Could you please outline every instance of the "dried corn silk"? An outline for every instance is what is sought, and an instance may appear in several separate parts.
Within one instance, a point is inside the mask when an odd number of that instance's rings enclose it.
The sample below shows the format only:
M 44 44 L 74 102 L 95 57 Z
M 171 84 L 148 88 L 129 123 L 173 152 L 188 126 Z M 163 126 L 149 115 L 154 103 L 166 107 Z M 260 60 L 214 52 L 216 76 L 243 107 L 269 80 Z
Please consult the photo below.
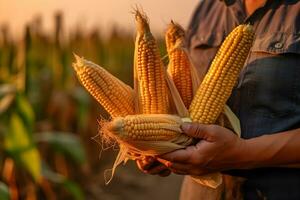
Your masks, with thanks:
M 109 178 L 107 183 L 111 182 L 116 167 L 123 162 L 130 160 L 134 160 L 142 156 L 155 156 L 170 152 L 175 150 L 184 148 L 189 145 L 191 145 L 194 141 L 193 139 L 183 134 L 180 127 L 185 122 L 191 122 L 191 120 L 187 118 L 181 118 L 175 115 L 161 114 L 142 114 L 140 115 L 129 115 L 125 117 L 118 117 L 109 122 L 102 124 L 101 135 L 107 140 L 117 141 L 120 147 L 120 151 L 118 155 L 111 171 L 111 177 Z

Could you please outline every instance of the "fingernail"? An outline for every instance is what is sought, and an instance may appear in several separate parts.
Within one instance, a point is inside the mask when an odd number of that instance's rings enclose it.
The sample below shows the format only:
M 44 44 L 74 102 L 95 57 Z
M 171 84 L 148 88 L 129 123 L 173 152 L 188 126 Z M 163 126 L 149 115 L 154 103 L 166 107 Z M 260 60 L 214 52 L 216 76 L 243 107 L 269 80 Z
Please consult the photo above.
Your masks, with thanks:
M 188 132 L 188 131 L 191 127 L 191 123 L 187 122 L 185 124 L 184 122 L 181 126 L 182 131 L 184 132 Z
M 172 163 L 170 162 L 166 162 L 166 166 L 169 167 L 173 166 L 172 165 Z
M 161 163 L 165 163 L 166 162 L 163 158 L 157 157 L 157 160 Z
M 161 158 L 156 159 L 165 166 L 168 167 L 169 167 L 169 161 L 167 161 Z

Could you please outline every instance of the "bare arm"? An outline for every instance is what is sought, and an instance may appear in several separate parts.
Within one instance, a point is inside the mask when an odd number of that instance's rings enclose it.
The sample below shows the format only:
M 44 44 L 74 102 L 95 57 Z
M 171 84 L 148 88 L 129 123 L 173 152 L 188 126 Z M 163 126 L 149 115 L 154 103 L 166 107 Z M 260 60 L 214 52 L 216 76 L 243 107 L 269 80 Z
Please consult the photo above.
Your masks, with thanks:
M 300 129 L 296 129 L 288 131 L 270 135 L 266 135 L 259 137 L 251 139 L 245 140 L 246 147 L 245 148 L 245 153 L 249 154 L 249 159 L 252 158 L 253 167 L 300 167 Z

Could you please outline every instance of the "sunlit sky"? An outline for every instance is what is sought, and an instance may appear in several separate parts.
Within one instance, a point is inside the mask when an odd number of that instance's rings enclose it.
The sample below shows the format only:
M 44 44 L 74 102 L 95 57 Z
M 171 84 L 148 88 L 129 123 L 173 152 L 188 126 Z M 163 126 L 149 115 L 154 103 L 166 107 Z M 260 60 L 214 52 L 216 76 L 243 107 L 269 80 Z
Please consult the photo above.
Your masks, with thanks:
M 172 19 L 176 21 L 185 27 L 187 24 L 199 0 L 180 0 L 176 1 L 172 0 L 104 0 L 0 0 L 0 24 L 6 23 L 10 25 L 11 32 L 17 35 L 23 32 L 23 25 L 32 20 L 34 16 L 41 15 L 43 19 L 43 28 L 50 30 L 53 26 L 53 16 L 56 10 L 60 10 L 64 12 L 65 16 L 64 22 L 68 29 L 74 28 L 76 24 L 79 24 L 88 30 L 95 25 L 101 27 L 106 32 L 114 24 L 121 25 L 121 27 L 129 30 L 134 28 L 134 21 L 131 12 L 132 8 L 136 5 L 140 5 L 148 15 L 153 31 L 157 34 L 164 30 L 166 24 Z

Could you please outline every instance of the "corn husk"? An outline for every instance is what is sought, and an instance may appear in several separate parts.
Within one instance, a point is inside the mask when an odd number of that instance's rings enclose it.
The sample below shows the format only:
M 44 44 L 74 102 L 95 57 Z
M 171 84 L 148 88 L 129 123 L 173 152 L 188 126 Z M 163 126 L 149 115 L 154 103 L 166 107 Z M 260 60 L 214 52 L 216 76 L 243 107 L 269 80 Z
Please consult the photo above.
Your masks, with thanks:
M 116 117 L 111 121 L 105 122 L 101 122 L 101 134 L 104 140 L 114 141 L 118 144 L 120 149 L 117 157 L 113 165 L 112 169 L 105 171 L 105 181 L 107 185 L 111 181 L 116 170 L 116 167 L 123 163 L 125 164 L 128 160 L 135 160 L 144 156 L 155 156 L 171 152 L 175 150 L 182 149 L 194 143 L 195 140 L 183 134 L 180 134 L 176 137 L 166 141 L 145 141 L 141 140 L 127 141 L 121 138 L 122 131 L 119 127 L 118 121 L 118 117 Z M 178 128 L 178 132 L 182 133 L 180 125 L 185 122 L 191 122 L 189 115 L 188 108 L 186 108 L 174 83 L 169 74 L 165 70 L 165 79 L 168 88 L 170 107 L 173 105 L 173 109 L 167 114 L 176 114 L 180 121 Z M 239 135 L 240 135 L 240 125 L 238 119 L 228 106 L 225 106 L 222 114 L 219 118 L 219 124 L 229 128 Z M 220 173 L 216 173 L 203 176 L 193 176 L 193 179 L 198 183 L 204 186 L 215 188 L 219 186 L 222 182 L 222 177 Z M 138 98 L 140 94 L 139 89 L 139 80 L 137 76 L 136 62 L 137 48 L 137 44 L 136 42 L 134 69 L 134 74 L 135 106 L 135 114 L 142 114 L 142 105 Z M 191 63 L 190 67 L 192 79 L 193 93 L 195 94 L 197 89 L 200 85 L 200 81 L 197 70 L 193 64 L 186 48 L 177 45 L 175 48 L 182 48 L 186 53 Z M 161 117 L 160 114 L 152 114 L 152 116 Z M 147 31 L 150 31 L 149 24 L 146 24 L 147 27 Z M 142 36 L 138 34 L 137 38 Z M 144 21 L 148 23 L 148 19 Z M 143 13 L 141 16 L 145 16 Z M 141 12 L 137 10 L 136 12 Z

